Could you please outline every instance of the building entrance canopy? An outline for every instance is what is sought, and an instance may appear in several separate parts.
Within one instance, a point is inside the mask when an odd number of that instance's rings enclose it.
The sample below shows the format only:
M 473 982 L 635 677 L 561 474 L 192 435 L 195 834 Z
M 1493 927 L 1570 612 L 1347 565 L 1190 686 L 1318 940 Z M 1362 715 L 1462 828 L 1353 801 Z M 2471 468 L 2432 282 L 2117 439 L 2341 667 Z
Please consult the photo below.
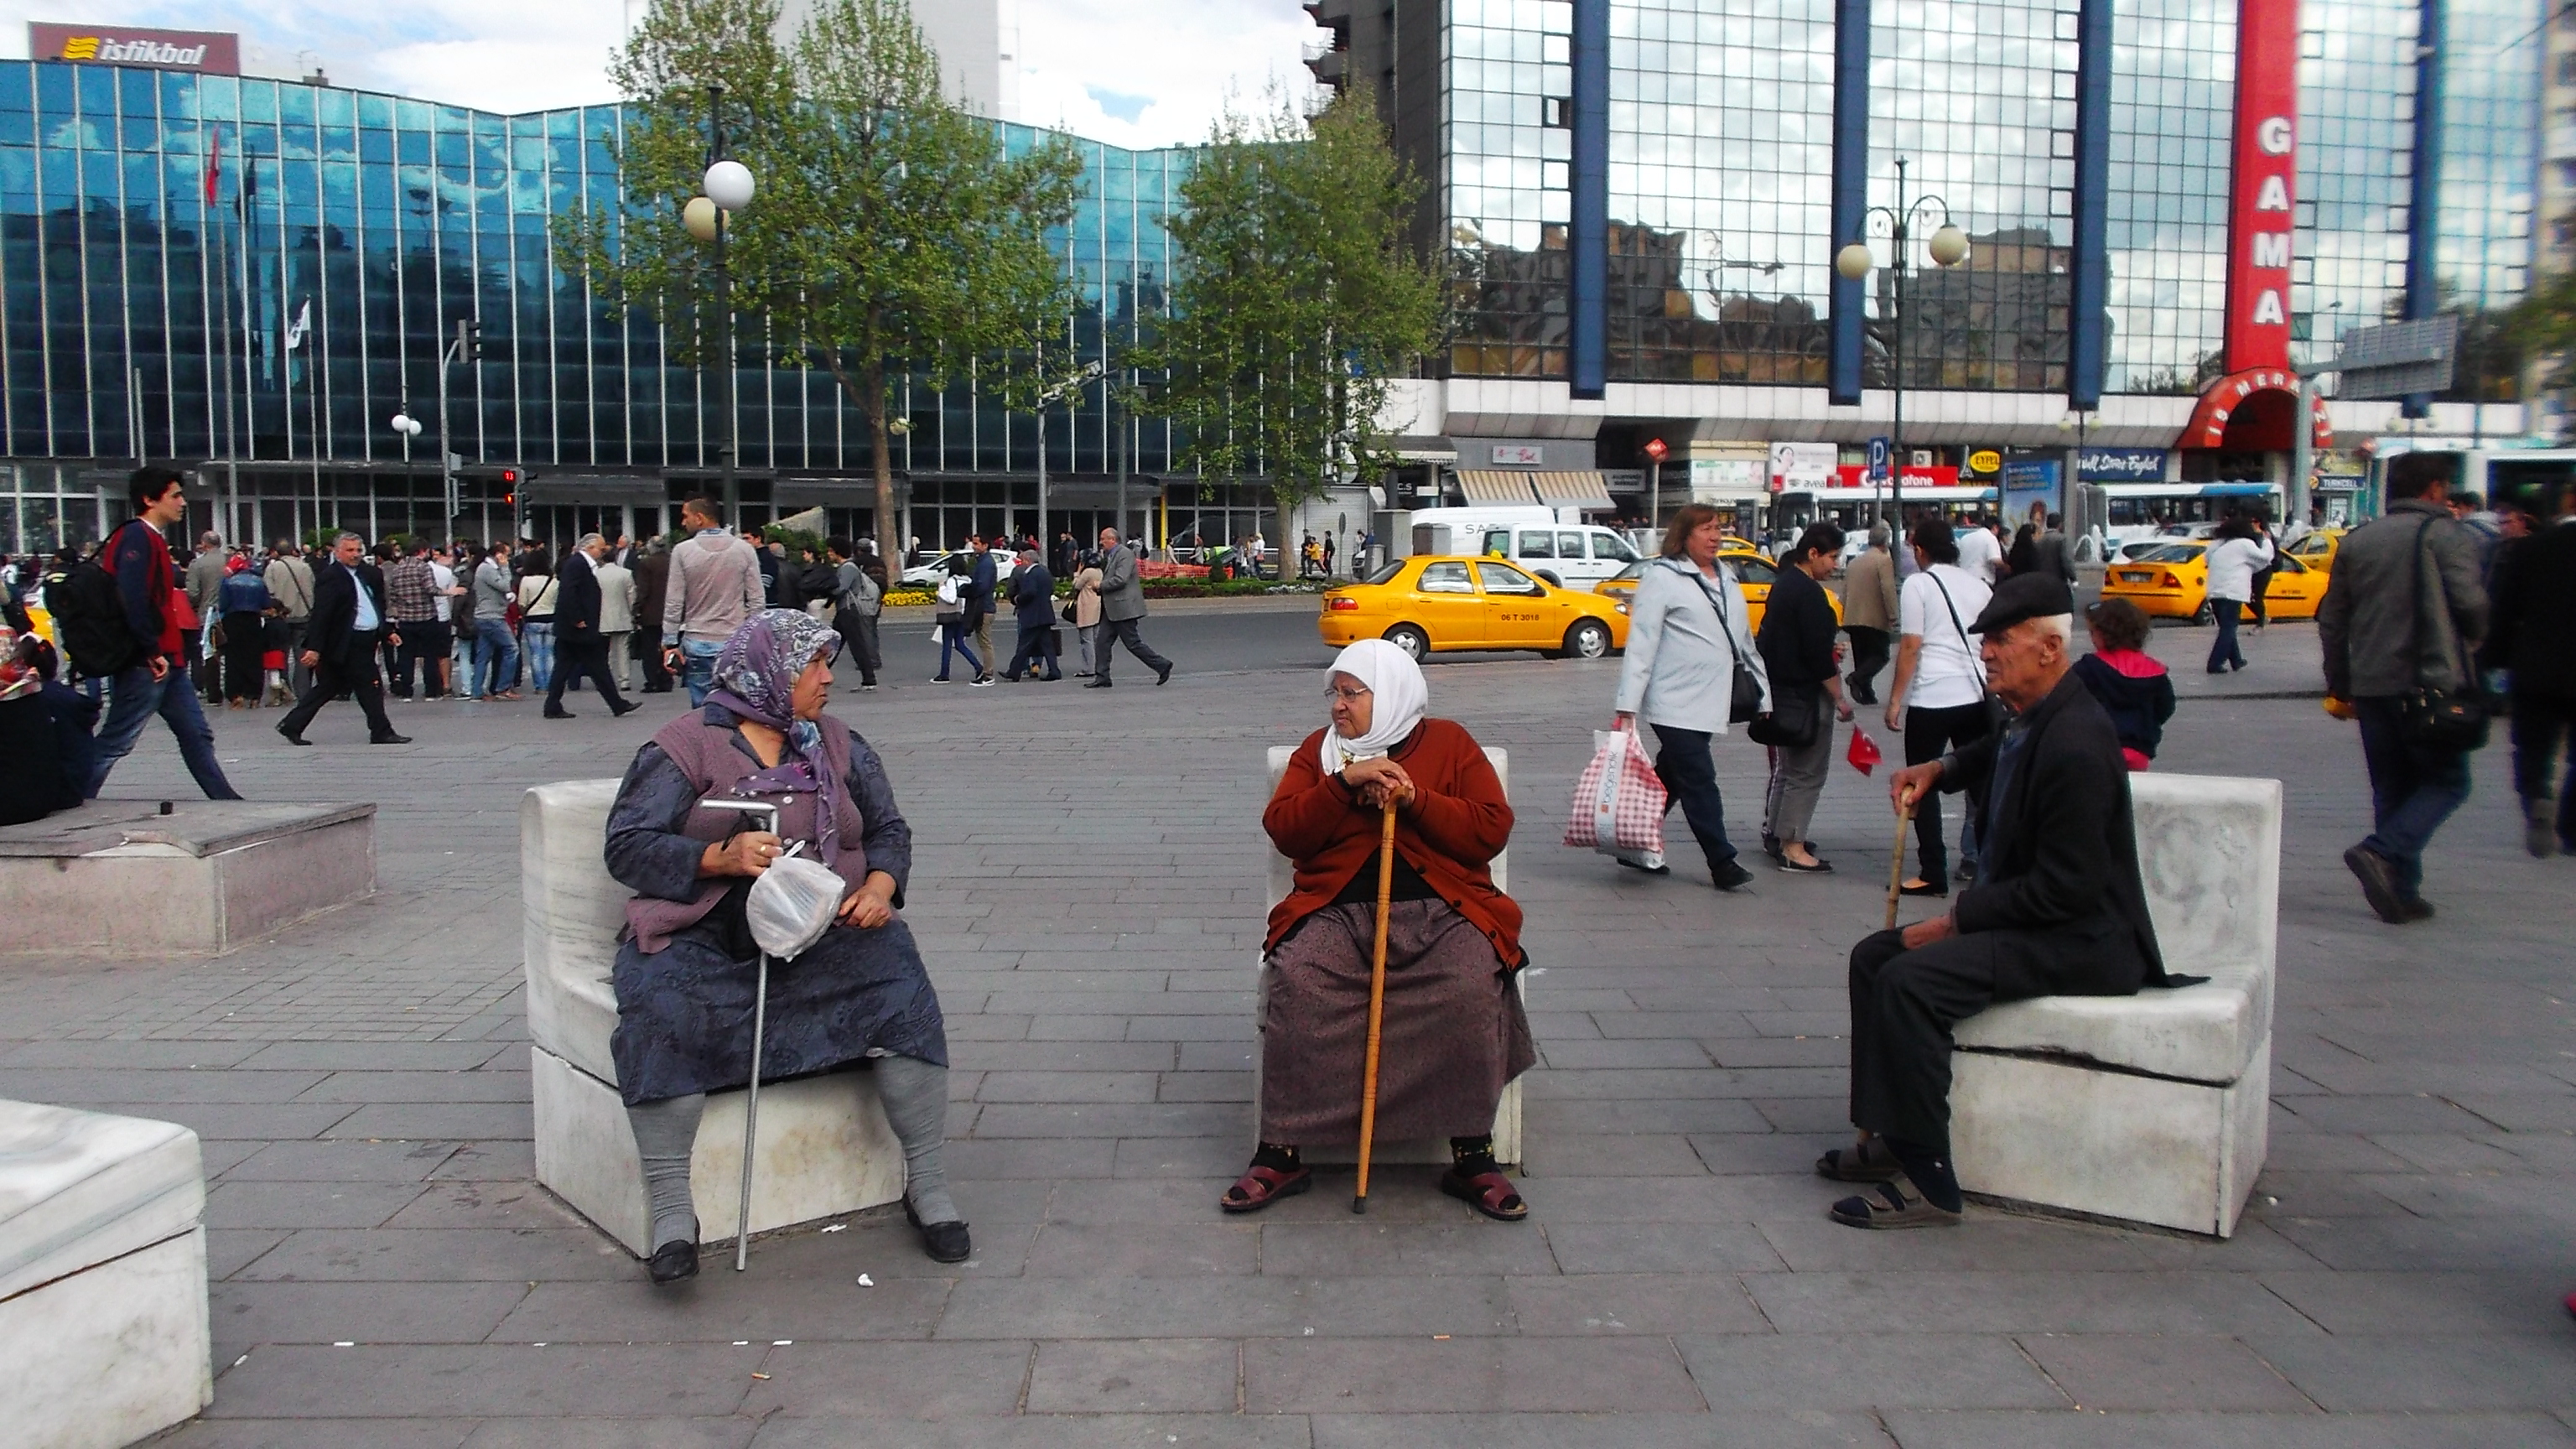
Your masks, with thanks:
M 2298 380 L 2287 368 L 2253 368 L 2223 377 L 2203 393 L 2175 446 L 2187 449 L 2222 449 L 2230 451 L 2289 451 L 2294 447 L 2293 421 L 2298 409 Z M 2332 448 L 2334 435 L 2325 398 L 2312 399 L 2311 420 L 2314 447 L 2321 451 Z

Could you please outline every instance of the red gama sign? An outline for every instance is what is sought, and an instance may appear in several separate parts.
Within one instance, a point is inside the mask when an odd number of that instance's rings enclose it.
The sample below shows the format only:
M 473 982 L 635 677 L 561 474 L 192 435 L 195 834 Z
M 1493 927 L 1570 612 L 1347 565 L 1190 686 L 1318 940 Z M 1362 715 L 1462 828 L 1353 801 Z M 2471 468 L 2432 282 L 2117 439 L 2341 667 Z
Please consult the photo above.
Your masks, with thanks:
M 2231 373 L 2252 368 L 2283 368 L 2289 365 L 2291 259 L 2296 171 L 2298 0 L 2239 0 L 2229 272 L 2226 323 L 2226 364 Z
M 35 59 L 150 67 L 230 75 L 240 73 L 238 35 L 231 33 L 160 30 L 118 26 L 29 22 L 30 56 Z

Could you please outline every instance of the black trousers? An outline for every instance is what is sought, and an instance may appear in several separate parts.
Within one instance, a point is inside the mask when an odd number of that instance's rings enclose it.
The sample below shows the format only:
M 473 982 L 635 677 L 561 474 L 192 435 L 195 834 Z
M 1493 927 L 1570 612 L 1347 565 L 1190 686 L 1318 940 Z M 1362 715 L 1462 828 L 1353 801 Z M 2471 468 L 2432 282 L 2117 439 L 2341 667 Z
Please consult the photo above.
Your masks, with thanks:
M 647 624 L 635 633 L 631 646 L 637 650 L 642 672 L 641 693 L 669 692 L 673 686 L 673 678 L 665 665 L 661 633 L 655 625 Z
M 1891 636 L 1887 630 L 1847 625 L 1845 631 L 1851 642 L 1852 661 L 1851 686 L 1854 698 L 1858 703 L 1877 703 L 1872 681 L 1891 658 Z
M 314 668 L 312 682 L 279 727 L 286 732 L 300 736 L 323 706 L 343 692 L 353 695 L 365 715 L 372 740 L 391 736 L 396 733 L 385 711 L 376 658 L 379 635 L 377 631 L 353 632 L 341 657 L 322 657 Z
M 391 690 L 398 698 L 412 698 L 414 663 L 419 665 L 420 691 L 423 698 L 439 698 L 445 693 L 444 668 L 452 642 L 450 626 L 442 621 L 396 621 L 402 640 L 395 661 Z
M 613 710 L 622 710 L 626 702 L 619 691 L 610 667 L 609 644 L 605 637 L 594 632 L 582 634 L 559 634 L 556 643 L 556 664 L 548 691 L 544 712 L 550 715 L 562 712 L 562 699 L 567 687 L 577 687 L 578 678 L 586 674 L 592 679 L 602 700 Z
M 1046 672 L 1043 677 L 1050 680 L 1061 679 L 1061 673 L 1055 631 L 1051 625 L 1032 626 L 1020 624 L 1015 651 L 1004 673 L 1004 677 L 1016 681 L 1025 672 L 1035 672 L 1042 664 Z
M 1109 681 L 1115 642 L 1123 642 L 1141 663 L 1160 674 L 1171 667 L 1171 662 L 1144 643 L 1139 632 L 1139 620 L 1131 619 L 1112 621 L 1104 619 L 1095 640 L 1095 674 L 1100 681 Z
M 1938 760 L 1948 751 L 1984 738 L 1990 723 L 1984 702 L 1941 708 L 1907 707 L 1904 718 L 1904 753 L 1907 766 Z M 1948 855 L 1942 832 L 1942 814 L 1938 790 L 1921 795 L 1915 814 L 1918 854 L 1918 873 L 1929 884 L 1946 890 L 1948 883 Z M 1980 808 L 1981 801 L 1971 795 L 1969 808 L 1972 813 Z
M 1654 768 L 1668 790 L 1668 808 L 1678 805 L 1712 872 L 1738 855 L 1726 833 L 1723 802 L 1711 753 L 1712 733 L 1657 724 L 1653 727 L 1659 746 Z
M 2517 693 L 2510 697 L 2510 733 L 2517 794 L 2527 803 L 2548 801 L 2554 792 L 2557 796 L 2555 831 L 2561 845 L 2576 851 L 2576 698 Z M 2563 745 L 2570 759 L 2563 785 L 2552 780 Z
M 1952 1031 L 1956 1023 L 1999 1003 L 2043 995 L 2128 995 L 2137 992 L 2145 970 L 2132 944 L 2117 931 L 1995 931 L 1956 935 L 1912 951 L 1904 948 L 1901 930 L 1884 930 L 1862 939 L 1848 958 L 1852 1041 L 1850 1114 L 1855 1127 L 1926 1149 L 1945 1160 L 1949 1154 Z

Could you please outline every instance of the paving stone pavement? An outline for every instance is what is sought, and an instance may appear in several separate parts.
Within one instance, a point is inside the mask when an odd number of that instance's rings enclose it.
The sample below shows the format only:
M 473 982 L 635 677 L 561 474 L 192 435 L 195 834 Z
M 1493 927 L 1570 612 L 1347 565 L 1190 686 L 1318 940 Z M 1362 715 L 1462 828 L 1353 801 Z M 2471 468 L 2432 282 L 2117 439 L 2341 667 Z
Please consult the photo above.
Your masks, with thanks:
M 539 722 L 533 706 L 397 705 L 413 747 L 360 746 L 356 719 L 324 715 L 313 751 L 285 748 L 262 715 L 216 717 L 233 778 L 256 798 L 378 799 L 382 894 L 229 956 L 168 963 L 0 957 L 0 1094 L 181 1120 L 205 1137 L 219 1379 L 213 1408 L 163 1441 L 190 1449 L 841 1446 L 1978 1446 L 2565 1446 L 2576 1434 L 2576 1335 L 2557 1300 L 2576 1283 L 2576 1039 L 2568 1003 L 2576 862 L 2522 856 L 2500 746 L 2478 757 L 2477 796 L 2441 839 L 2428 884 L 2440 918 L 2400 931 L 2370 921 L 2337 858 L 2366 816 L 2356 741 L 2308 701 L 2216 698 L 2187 702 L 2160 768 L 2281 776 L 2288 796 L 2271 1160 L 2239 1235 L 2227 1244 L 1976 1211 L 1956 1232 L 1877 1236 L 1833 1227 L 1809 1160 L 1844 1129 L 1843 952 L 1878 921 L 1887 837 L 1883 787 L 1837 767 L 1817 830 L 1836 877 L 1763 876 L 1749 896 L 1719 897 L 1682 868 L 1651 881 L 1558 846 L 1570 784 L 1607 712 L 1616 662 L 1435 665 L 1433 707 L 1514 752 L 1516 892 L 1530 911 L 1531 1009 L 1545 1063 L 1528 1081 L 1528 1223 L 1489 1224 L 1432 1191 L 1430 1169 L 1387 1169 L 1356 1219 L 1337 1180 L 1246 1222 L 1213 1209 L 1248 1147 L 1253 964 L 1263 907 L 1262 752 L 1321 719 L 1319 672 L 1214 673 L 1188 658 L 1169 689 L 898 687 L 841 704 L 888 758 L 920 845 L 909 913 L 947 1007 L 955 1057 L 952 1168 L 979 1247 L 966 1266 L 933 1266 L 887 1212 L 757 1240 L 746 1276 L 714 1264 L 688 1289 L 656 1294 L 633 1261 L 533 1183 L 519 976 L 516 803 L 531 782 L 615 774 L 670 704 L 626 721 Z M 1762 752 L 1737 738 L 1718 752 L 1740 838 L 1753 834 Z M 163 735 L 118 770 L 119 797 L 188 788 Z M 2206 635 L 2165 631 L 2157 643 L 2184 672 Z M 2285 629 L 2261 653 L 2312 647 Z

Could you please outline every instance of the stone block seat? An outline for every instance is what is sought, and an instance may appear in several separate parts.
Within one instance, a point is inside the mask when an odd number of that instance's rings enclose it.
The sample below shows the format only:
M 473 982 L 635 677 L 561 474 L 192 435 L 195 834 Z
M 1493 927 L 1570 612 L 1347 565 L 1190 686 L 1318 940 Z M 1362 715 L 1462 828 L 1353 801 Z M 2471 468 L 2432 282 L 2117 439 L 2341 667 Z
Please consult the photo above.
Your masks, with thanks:
M 1522 1082 L 1515 1078 L 1501 1093 L 1493 1129 L 1494 1152 L 1498 1162 L 1516 1167 L 1522 1164 Z M 1372 1145 L 1372 1163 L 1426 1164 L 1445 1165 L 1451 1160 L 1446 1140 L 1389 1141 L 1381 1139 Z M 1267 848 L 1268 888 L 1264 914 L 1293 890 L 1293 867 L 1275 848 Z M 1297 746 L 1271 746 L 1268 752 L 1268 792 L 1275 793 Z M 1355 1145 L 1303 1151 L 1307 1160 L 1326 1163 L 1355 1161 Z M 1509 798 L 1508 752 L 1500 748 L 1484 748 Z M 1491 860 L 1490 868 L 1496 887 L 1508 893 L 1508 849 Z M 1261 1074 L 1260 1052 L 1257 1042 L 1254 1053 L 1254 1133 L 1257 1138 Z M 1256 983 L 1256 1012 L 1263 1011 L 1266 1000 L 1267 957 L 1260 962 Z M 1526 1001 L 1526 972 L 1515 975 L 1515 987 Z
M 648 1252 L 649 1216 L 638 1153 L 624 1110 L 609 1045 L 618 1017 L 610 978 L 630 891 L 611 878 L 604 862 L 605 826 L 618 781 L 603 779 L 553 783 L 529 789 L 521 806 L 524 955 L 538 1180 L 639 1257 Z M 866 1072 L 763 1084 L 750 1231 L 759 1232 L 896 1201 L 904 1187 L 904 1158 Z M 745 1092 L 711 1093 L 692 1154 L 691 1181 L 703 1242 L 736 1236 Z
M 0 938 L 0 952 L 138 956 L 221 953 L 274 933 L 300 919 L 372 894 L 375 888 L 374 805 L 187 800 L 160 801 L 100 800 L 38 820 L 0 828 L 0 901 L 7 902 L 10 930 Z M 111 909 L 102 902 L 152 901 L 151 910 Z
M 175 1124 L 0 1099 L 0 1365 L 0 1441 L 49 1449 L 117 1449 L 188 1418 L 212 1401 L 202 1165 L 197 1134 Z
M 2229 1237 L 2266 1154 L 2282 799 L 2276 780 L 2141 773 L 2130 776 L 2142 876 L 2167 970 L 2212 978 L 2204 984 L 2125 997 L 2044 997 L 1995 1007 L 1956 1027 L 1952 1096 L 1954 1159 L 1963 1188 L 1982 1199 L 2214 1236 Z

